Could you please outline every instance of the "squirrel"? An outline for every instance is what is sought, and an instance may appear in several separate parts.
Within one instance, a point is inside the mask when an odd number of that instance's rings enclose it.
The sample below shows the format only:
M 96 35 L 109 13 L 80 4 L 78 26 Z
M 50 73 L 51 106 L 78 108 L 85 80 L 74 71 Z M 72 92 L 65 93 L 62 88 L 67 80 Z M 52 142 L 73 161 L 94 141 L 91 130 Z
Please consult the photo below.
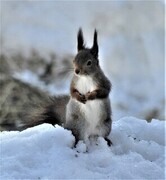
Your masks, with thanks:
M 48 99 L 46 105 L 42 106 L 38 109 L 37 114 L 35 111 L 34 115 L 30 114 L 30 117 L 27 118 L 30 122 L 26 122 L 24 126 L 20 128 L 22 130 L 26 128 L 35 126 L 44 123 L 49 123 L 53 125 L 58 124 L 69 130 L 71 130 L 76 139 L 75 146 L 79 140 L 83 140 L 85 142 L 92 137 L 104 137 L 108 145 L 112 144 L 110 140 L 107 137 L 111 130 L 112 123 L 111 114 L 111 107 L 109 98 L 109 94 L 111 90 L 111 84 L 107 77 L 104 74 L 99 64 L 98 53 L 99 52 L 97 38 L 97 30 L 94 31 L 94 37 L 93 44 L 92 48 L 86 48 L 84 44 L 84 40 L 83 36 L 82 29 L 80 28 L 77 35 L 77 46 L 78 52 L 73 61 L 74 68 L 73 77 L 71 81 L 70 88 L 70 95 L 65 95 Z
M 76 139 L 76 144 L 80 140 L 86 141 L 93 137 L 104 137 L 108 144 L 111 145 L 111 141 L 107 137 L 111 130 L 112 121 L 111 116 L 111 107 L 109 98 L 109 94 L 111 90 L 111 84 L 107 77 L 104 74 L 99 64 L 98 54 L 99 48 L 98 50 L 97 32 L 95 29 L 94 33 L 94 37 L 93 44 L 92 48 L 86 48 L 84 44 L 84 40 L 83 36 L 82 29 L 79 29 L 77 37 L 77 48 L 78 52 L 73 61 L 74 72 L 70 87 L 70 99 L 67 105 L 66 110 L 66 121 L 64 125 L 65 128 L 71 130 Z

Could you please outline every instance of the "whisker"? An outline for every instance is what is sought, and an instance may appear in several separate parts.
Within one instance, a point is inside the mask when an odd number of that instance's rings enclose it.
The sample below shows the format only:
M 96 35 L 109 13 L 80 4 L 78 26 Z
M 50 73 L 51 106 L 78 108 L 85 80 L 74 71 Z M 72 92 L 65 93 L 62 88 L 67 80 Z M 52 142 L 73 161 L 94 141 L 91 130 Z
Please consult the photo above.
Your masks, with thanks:
M 55 68 L 54 71 L 59 74 L 60 73 L 64 73 L 74 71 L 74 68 L 67 68 L 63 67 L 61 68 Z
M 62 78 L 60 79 L 64 80 L 71 79 L 73 75 L 73 71 L 68 71 L 68 72 L 61 74 L 58 75 Z

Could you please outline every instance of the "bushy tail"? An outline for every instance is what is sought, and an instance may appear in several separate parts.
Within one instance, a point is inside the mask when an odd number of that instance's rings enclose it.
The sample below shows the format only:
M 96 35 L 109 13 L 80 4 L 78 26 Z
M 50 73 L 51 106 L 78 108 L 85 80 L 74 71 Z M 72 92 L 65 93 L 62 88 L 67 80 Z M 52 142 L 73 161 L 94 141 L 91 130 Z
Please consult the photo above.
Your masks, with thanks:
M 31 110 L 27 113 L 24 124 L 19 127 L 18 126 L 18 130 L 23 130 L 27 128 L 31 127 L 45 123 L 48 123 L 53 125 L 57 124 L 62 126 L 65 122 L 66 106 L 69 100 L 69 96 L 67 95 L 63 95 L 61 96 L 57 96 L 51 97 L 45 102 L 36 109 L 35 110 Z

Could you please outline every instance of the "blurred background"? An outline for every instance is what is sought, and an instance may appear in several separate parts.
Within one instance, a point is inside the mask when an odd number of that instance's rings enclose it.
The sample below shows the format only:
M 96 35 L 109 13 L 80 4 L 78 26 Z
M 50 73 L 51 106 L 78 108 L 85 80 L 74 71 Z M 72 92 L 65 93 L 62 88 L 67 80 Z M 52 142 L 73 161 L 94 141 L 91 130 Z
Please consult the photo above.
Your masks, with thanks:
M 164 71 L 165 62 L 164 45 L 165 32 L 164 27 L 164 12 L 165 4 L 163 0 L 145 1 L 122 1 L 118 0 L 112 1 L 30 1 L 1 1 L 1 17 L 0 40 L 1 44 L 0 61 L 0 117 L 1 129 L 5 129 L 11 127 L 24 121 L 24 115 L 28 108 L 36 107 L 40 103 L 45 101 L 48 96 L 69 93 L 69 86 L 72 75 L 71 69 L 72 65 L 72 61 L 77 52 L 77 30 L 82 27 L 87 47 L 92 45 L 94 28 L 98 29 L 99 57 L 100 63 L 105 73 L 109 78 L 113 85 L 112 91 L 110 95 L 113 112 L 113 120 L 115 121 L 124 116 L 133 116 L 150 121 L 154 118 L 164 120 L 165 103 L 164 90 L 165 86 Z

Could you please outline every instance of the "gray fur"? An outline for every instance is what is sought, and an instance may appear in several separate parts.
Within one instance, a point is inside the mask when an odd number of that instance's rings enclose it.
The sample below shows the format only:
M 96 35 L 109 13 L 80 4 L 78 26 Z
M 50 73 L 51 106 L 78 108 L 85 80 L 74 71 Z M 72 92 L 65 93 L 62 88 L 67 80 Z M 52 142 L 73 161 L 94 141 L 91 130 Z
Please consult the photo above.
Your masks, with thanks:
M 79 30 L 78 37 L 78 47 L 82 47 L 78 49 L 78 53 L 74 59 L 73 64 L 75 71 L 71 82 L 70 91 L 71 96 L 66 108 L 66 119 L 65 128 L 71 130 L 76 139 L 76 144 L 78 140 L 82 140 L 86 141 L 93 136 L 100 136 L 106 138 L 110 132 L 112 123 L 111 114 L 111 107 L 109 97 L 109 93 L 111 89 L 111 84 L 107 77 L 104 74 L 99 65 L 98 54 L 97 34 L 96 29 L 94 35 L 94 43 L 91 49 L 85 48 L 83 43 L 84 43 L 82 30 Z

